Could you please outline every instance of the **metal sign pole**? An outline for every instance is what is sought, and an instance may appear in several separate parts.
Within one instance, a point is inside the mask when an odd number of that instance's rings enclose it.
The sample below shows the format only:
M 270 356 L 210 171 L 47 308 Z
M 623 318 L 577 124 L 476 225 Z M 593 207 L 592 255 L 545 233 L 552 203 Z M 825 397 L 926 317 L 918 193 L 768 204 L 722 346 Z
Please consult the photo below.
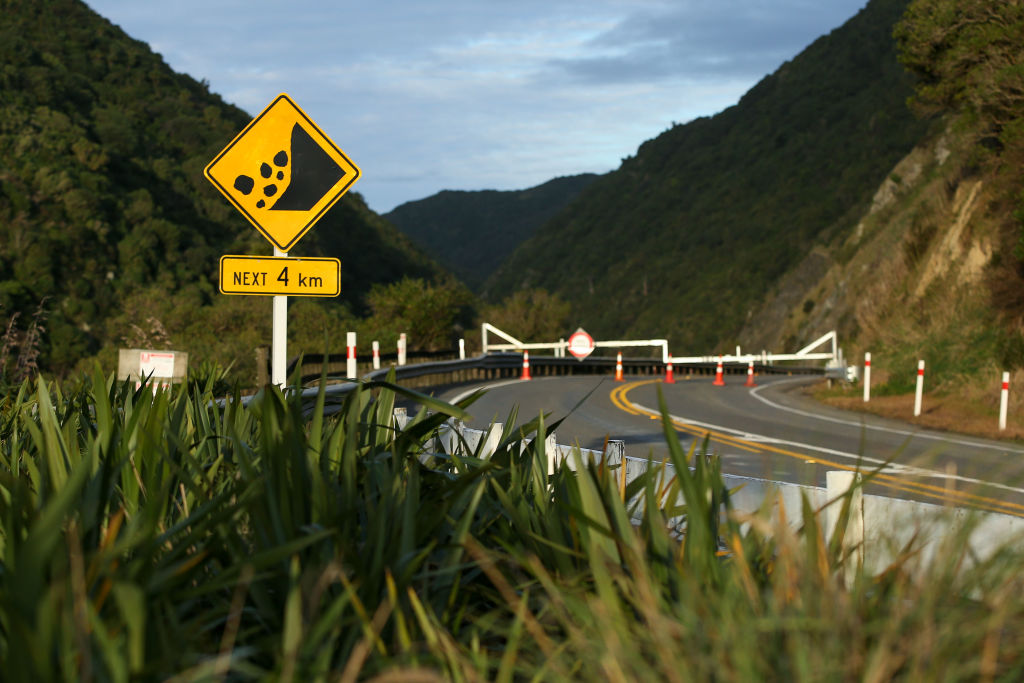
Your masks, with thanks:
M 277 295 L 273 297 L 272 361 L 272 382 L 283 390 L 286 384 L 287 348 L 287 296 Z M 287 257 L 287 253 L 274 246 L 274 257 Z

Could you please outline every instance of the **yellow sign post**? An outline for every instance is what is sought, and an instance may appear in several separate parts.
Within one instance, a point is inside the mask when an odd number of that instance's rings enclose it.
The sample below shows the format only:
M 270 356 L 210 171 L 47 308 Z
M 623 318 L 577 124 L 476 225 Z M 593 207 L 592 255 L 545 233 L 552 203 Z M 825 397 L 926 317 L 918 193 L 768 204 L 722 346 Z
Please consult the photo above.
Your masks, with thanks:
M 298 241 L 358 179 L 360 172 L 356 166 L 286 94 L 281 94 L 234 139 L 205 169 L 204 174 L 213 184 L 272 244 L 283 252 L 288 252 Z
M 274 295 L 328 297 L 338 296 L 340 292 L 340 261 L 335 258 L 304 258 L 241 256 L 225 255 L 220 258 L 220 290 L 223 294 L 236 295 Z
M 220 289 L 223 294 L 273 295 L 272 382 L 283 388 L 286 382 L 287 318 L 287 295 L 336 296 L 340 293 L 340 262 L 336 259 L 289 259 L 287 253 L 312 226 L 331 208 L 359 177 L 360 170 L 285 93 L 276 98 L 217 155 L 204 170 L 205 177 L 274 245 L 274 257 L 223 256 L 220 265 Z

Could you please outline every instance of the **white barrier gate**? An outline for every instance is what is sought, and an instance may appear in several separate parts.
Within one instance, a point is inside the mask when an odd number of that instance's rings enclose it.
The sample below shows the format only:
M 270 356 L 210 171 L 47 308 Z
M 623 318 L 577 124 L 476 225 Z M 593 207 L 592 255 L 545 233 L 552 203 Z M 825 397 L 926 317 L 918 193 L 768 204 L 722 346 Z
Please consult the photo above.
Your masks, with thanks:
M 759 354 L 743 354 L 741 348 L 737 345 L 735 355 L 671 356 L 668 349 L 668 341 L 664 339 L 595 341 L 594 346 L 598 348 L 612 348 L 619 349 L 633 347 L 661 348 L 663 364 L 680 365 L 717 362 L 720 358 L 724 363 L 740 363 L 759 362 L 763 365 L 779 361 L 804 361 L 821 360 L 830 361 L 829 366 L 843 366 L 842 352 L 837 345 L 837 336 L 834 330 L 827 333 L 794 353 L 770 353 L 763 351 Z M 554 342 L 530 343 L 523 342 L 485 321 L 481 326 L 482 349 L 485 354 L 491 351 L 504 351 L 551 350 L 556 357 L 564 357 L 567 343 L 564 339 Z M 490 343 L 489 334 L 499 336 L 506 343 Z M 825 344 L 830 344 L 830 351 L 814 351 Z

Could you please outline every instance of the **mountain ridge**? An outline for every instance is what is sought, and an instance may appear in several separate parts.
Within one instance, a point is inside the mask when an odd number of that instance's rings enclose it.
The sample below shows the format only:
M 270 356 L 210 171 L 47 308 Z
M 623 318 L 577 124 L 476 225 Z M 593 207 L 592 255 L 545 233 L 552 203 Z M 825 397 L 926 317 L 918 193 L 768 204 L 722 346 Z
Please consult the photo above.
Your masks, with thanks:
M 871 0 L 862 11 L 760 81 L 733 106 L 716 115 L 677 125 L 643 144 L 618 169 L 601 177 L 518 249 L 485 285 L 485 296 L 523 287 L 543 287 L 571 301 L 582 325 L 597 335 L 667 336 L 681 353 L 706 353 L 735 344 L 742 324 L 765 289 L 820 241 L 852 227 L 857 213 L 895 162 L 908 152 L 929 127 L 910 113 L 904 102 L 912 92 L 911 80 L 898 63 L 891 32 L 907 4 L 901 0 Z M 585 244 L 585 255 L 570 245 Z
M 384 215 L 419 246 L 473 288 L 479 288 L 490 274 L 515 247 L 534 233 L 538 227 L 575 199 L 583 189 L 599 177 L 596 173 L 557 177 L 527 189 L 508 191 L 489 190 L 471 191 L 445 190 L 425 198 L 404 203 Z

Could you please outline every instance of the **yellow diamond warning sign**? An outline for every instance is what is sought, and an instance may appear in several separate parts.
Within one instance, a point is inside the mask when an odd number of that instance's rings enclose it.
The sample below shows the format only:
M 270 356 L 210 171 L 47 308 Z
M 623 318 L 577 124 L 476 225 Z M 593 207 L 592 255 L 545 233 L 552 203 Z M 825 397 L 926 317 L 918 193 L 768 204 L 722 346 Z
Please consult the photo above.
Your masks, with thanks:
M 205 169 L 205 175 L 268 240 L 285 253 L 298 241 L 356 181 L 361 171 L 286 94 L 281 94 L 234 139 Z

